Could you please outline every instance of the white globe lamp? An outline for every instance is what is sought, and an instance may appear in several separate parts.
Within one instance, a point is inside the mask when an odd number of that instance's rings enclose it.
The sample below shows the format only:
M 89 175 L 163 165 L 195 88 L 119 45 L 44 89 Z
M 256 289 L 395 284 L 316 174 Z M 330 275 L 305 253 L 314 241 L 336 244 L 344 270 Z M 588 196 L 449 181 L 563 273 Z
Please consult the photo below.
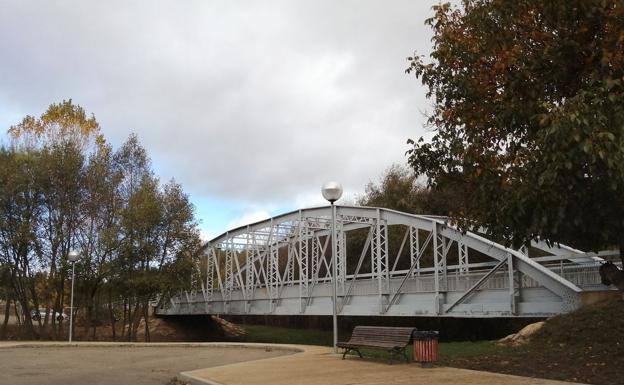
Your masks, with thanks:
M 342 195 L 343 189 L 340 183 L 334 181 L 325 183 L 322 187 L 322 194 L 324 198 L 332 204 L 339 199 Z

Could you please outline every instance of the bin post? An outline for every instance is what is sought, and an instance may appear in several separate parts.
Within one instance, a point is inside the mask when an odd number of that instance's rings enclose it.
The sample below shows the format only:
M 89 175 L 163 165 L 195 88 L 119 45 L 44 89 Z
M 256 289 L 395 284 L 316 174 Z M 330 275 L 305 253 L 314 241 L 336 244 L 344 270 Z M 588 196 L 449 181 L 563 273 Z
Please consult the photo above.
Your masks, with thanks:
M 421 367 L 432 367 L 434 362 L 438 360 L 438 331 L 415 331 L 413 335 L 414 343 L 414 361 L 421 363 Z

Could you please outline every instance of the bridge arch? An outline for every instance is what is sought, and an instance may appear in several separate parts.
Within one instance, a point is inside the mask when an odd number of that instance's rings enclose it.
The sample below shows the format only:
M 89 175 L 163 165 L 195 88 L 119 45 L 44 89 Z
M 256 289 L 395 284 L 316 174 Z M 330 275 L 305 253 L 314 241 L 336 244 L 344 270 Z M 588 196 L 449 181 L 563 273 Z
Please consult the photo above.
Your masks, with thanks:
M 533 246 L 547 255 L 540 258 L 530 258 L 527 252 L 512 249 L 496 243 L 476 233 L 459 231 L 443 217 L 416 215 L 376 207 L 336 206 L 338 309 L 340 315 L 435 316 L 454 317 L 548 316 L 572 310 L 580 306 L 582 293 L 587 290 L 602 289 L 597 272 L 600 259 L 569 247 L 548 245 L 542 242 L 534 242 Z M 269 219 L 230 230 L 209 241 L 205 246 L 205 257 L 199 289 L 174 297 L 169 306 L 158 311 L 164 314 L 285 314 L 331 315 L 331 267 L 333 260 L 330 244 L 331 205 L 293 211 Z

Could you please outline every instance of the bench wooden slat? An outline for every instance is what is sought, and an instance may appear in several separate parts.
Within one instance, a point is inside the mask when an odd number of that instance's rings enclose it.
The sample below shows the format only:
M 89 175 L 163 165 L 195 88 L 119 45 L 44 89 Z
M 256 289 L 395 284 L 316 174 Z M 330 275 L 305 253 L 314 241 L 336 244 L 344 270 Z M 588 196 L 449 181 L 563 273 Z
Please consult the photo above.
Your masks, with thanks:
M 351 350 L 357 351 L 360 356 L 359 348 L 361 347 L 394 351 L 403 350 L 403 355 L 407 358 L 405 351 L 406 346 L 411 342 L 413 333 L 417 329 L 409 327 L 386 327 L 364 326 L 356 326 L 348 342 L 339 342 L 337 346 L 345 349 L 343 357 Z

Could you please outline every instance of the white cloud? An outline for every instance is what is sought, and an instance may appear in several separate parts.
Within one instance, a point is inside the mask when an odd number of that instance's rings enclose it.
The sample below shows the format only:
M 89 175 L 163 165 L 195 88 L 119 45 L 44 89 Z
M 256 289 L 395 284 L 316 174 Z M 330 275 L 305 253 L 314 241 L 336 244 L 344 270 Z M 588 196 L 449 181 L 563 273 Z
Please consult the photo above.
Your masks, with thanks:
M 227 224 L 226 228 L 231 229 L 261 221 L 270 218 L 271 216 L 269 212 L 265 210 L 260 210 L 258 211 L 253 211 L 246 213 L 241 216 L 234 219 Z
M 213 232 L 207 231 L 205 230 L 200 228 L 200 237 L 203 242 L 206 242 L 216 237 L 218 234 Z
M 170 1 L 45 2 L 8 0 L 0 3 L 0 50 L 6 54 L 0 64 L 0 101 L 11 100 L 4 117 L 41 113 L 48 104 L 70 97 L 97 116 L 105 135 L 118 145 L 132 131 L 137 133 L 153 159 L 163 180 L 175 177 L 193 196 L 244 202 L 252 205 L 250 219 L 272 212 L 257 207 L 300 207 L 322 204 L 319 188 L 327 179 L 341 180 L 346 191 L 357 192 L 394 162 L 404 163 L 407 137 L 420 137 L 426 101 L 418 81 L 404 73 L 409 54 L 428 53 L 431 33 L 423 24 L 432 3 L 413 1 L 274 1 L 270 2 Z

